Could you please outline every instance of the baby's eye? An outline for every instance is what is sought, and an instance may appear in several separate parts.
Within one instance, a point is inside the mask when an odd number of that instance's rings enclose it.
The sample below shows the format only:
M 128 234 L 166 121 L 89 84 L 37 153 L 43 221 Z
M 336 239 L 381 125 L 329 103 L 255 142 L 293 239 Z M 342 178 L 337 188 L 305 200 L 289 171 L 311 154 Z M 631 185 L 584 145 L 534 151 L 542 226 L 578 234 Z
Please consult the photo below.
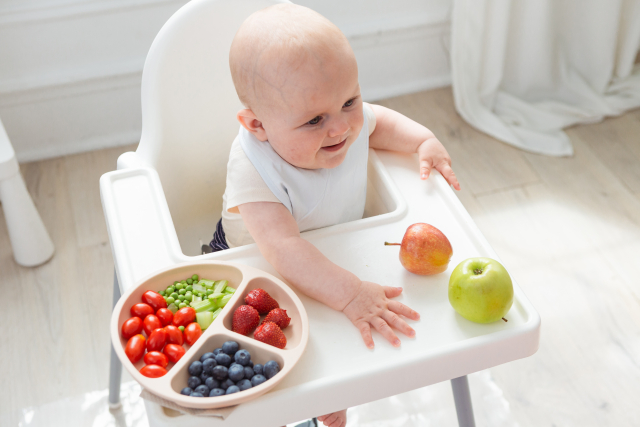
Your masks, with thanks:
M 343 108 L 349 107 L 354 104 L 355 99 L 352 99 L 348 101 L 343 105 Z
M 309 121 L 307 124 L 314 125 L 318 124 L 320 122 L 321 118 L 320 116 L 316 116 L 316 117 Z

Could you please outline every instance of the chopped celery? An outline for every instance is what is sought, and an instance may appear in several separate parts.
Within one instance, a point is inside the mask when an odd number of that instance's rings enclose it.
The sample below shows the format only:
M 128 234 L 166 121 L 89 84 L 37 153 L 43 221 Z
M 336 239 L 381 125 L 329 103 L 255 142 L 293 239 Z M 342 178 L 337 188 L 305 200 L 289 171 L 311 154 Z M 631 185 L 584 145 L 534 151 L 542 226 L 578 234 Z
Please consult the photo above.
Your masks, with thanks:
M 213 316 L 212 321 L 215 320 L 222 310 L 222 308 L 219 308 L 212 313 Z
M 197 322 L 200 326 L 202 330 L 205 330 L 210 326 L 214 319 L 213 317 L 213 313 L 209 311 L 204 311 L 206 312 L 200 312 L 196 313 L 196 320 Z
M 214 293 L 222 293 L 228 283 L 228 281 L 226 280 L 220 280 L 215 282 L 214 291 Z
M 228 294 L 224 296 L 223 296 L 219 302 L 218 305 L 218 307 L 224 307 L 233 296 L 233 294 Z
M 202 312 L 205 311 L 216 308 L 216 304 L 213 302 L 209 300 L 205 300 L 205 301 L 198 302 L 191 306 L 195 309 L 196 313 Z
M 206 297 L 210 300 L 214 300 L 222 297 L 226 295 L 225 293 L 214 293 Z
M 172 303 L 167 307 L 174 315 L 178 310 L 178 306 L 177 306 L 173 303 Z
M 226 286 L 226 288 L 224 290 L 225 293 L 231 294 L 235 293 L 236 289 L 232 287 L 228 286 Z
M 208 280 L 204 279 L 201 279 L 198 283 L 197 285 L 200 285 L 205 287 L 206 288 L 211 288 L 213 287 L 215 282 L 213 281 Z
M 202 285 L 198 283 L 196 284 L 192 285 L 193 291 L 204 292 L 206 291 L 206 288 Z

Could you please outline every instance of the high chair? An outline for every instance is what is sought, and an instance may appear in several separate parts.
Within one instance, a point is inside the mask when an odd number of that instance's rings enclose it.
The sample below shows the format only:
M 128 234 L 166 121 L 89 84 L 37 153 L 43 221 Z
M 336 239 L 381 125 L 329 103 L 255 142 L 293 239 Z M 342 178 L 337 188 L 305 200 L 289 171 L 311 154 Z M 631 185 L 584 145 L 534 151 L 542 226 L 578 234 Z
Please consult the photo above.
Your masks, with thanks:
M 515 282 L 516 299 L 508 324 L 474 325 L 456 315 L 445 297 L 450 270 L 461 260 L 475 255 L 498 258 L 442 177 L 436 171 L 426 183 L 419 180 L 416 159 L 411 156 L 370 150 L 367 204 L 364 219 L 304 233 L 302 237 L 310 241 L 332 261 L 352 271 L 362 279 L 406 288 L 402 301 L 421 313 L 422 321 L 412 324 L 417 334 L 415 339 L 403 339 L 402 349 L 393 348 L 375 333 L 376 349 L 372 352 L 362 344 L 359 333 L 342 314 L 298 293 L 309 315 L 310 333 L 308 348 L 290 375 L 273 390 L 259 398 L 238 406 L 226 420 L 180 415 L 163 410 L 158 404 L 145 402 L 150 425 L 167 426 L 176 425 L 279 426 L 451 379 L 460 426 L 474 426 L 466 374 L 533 354 L 538 346 L 540 318 Z M 240 24 L 252 13 L 279 1 L 275 0 L 192 0 L 172 16 L 157 35 L 146 59 L 142 80 L 142 134 L 138 150 L 119 157 L 116 170 L 100 177 L 102 201 L 115 263 L 114 302 L 134 284 L 158 269 L 189 260 L 210 259 L 242 262 L 281 277 L 263 258 L 255 244 L 201 256 L 200 245 L 210 241 L 221 211 L 229 149 L 240 127 L 234 116 L 241 106 L 233 86 L 228 65 L 229 46 Z M 395 250 L 383 246 L 384 239 L 401 239 L 406 228 L 414 222 L 427 222 L 438 227 L 448 236 L 455 250 L 448 272 L 428 277 L 412 275 L 400 267 Z M 109 403 L 118 406 L 121 365 L 112 349 Z

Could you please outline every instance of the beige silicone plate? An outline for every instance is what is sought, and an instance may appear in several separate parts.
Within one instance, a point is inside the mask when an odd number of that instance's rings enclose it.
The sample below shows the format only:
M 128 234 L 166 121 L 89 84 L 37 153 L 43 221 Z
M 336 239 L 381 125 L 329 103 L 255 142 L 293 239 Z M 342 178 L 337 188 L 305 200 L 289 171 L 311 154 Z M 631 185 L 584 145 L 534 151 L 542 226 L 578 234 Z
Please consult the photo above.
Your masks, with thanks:
M 185 407 L 201 409 L 233 406 L 256 398 L 275 386 L 291 371 L 301 356 L 307 344 L 309 332 L 308 318 L 303 305 L 295 293 L 284 283 L 272 275 L 251 267 L 235 263 L 225 262 L 204 261 L 180 264 L 160 271 L 140 282 L 121 298 L 114 309 L 111 320 L 111 338 L 116 352 L 122 363 L 133 377 L 146 389 L 152 393 Z M 237 289 L 234 296 L 214 321 L 193 346 L 183 345 L 187 353 L 174 365 L 169 363 L 167 375 L 159 378 L 148 378 L 138 372 L 144 365 L 143 359 L 132 365 L 124 351 L 127 342 L 120 335 L 121 326 L 130 316 L 130 309 L 133 304 L 140 302 L 142 294 L 148 290 L 159 291 L 165 289 L 175 281 L 185 279 L 194 274 L 209 280 L 229 280 L 229 285 Z M 238 341 L 240 348 L 250 351 L 254 363 L 263 364 L 270 360 L 276 360 L 282 368 L 278 374 L 259 386 L 226 396 L 197 398 L 180 394 L 180 390 L 187 386 L 188 373 L 187 368 L 192 361 L 197 360 L 206 352 L 210 352 L 219 347 L 227 340 Z M 242 304 L 246 294 L 257 287 L 267 291 L 291 317 L 290 325 L 283 330 L 287 339 L 287 345 L 283 350 L 236 333 L 231 330 L 232 316 L 236 308 Z

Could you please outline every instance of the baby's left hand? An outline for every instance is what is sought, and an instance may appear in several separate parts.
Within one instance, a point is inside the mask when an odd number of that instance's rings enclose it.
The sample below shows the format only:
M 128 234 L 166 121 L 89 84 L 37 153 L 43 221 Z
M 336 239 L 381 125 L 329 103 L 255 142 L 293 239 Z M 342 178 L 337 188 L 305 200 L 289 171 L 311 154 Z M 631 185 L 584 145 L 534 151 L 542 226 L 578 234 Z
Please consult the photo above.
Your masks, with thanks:
M 451 159 L 447 151 L 437 138 L 433 137 L 424 141 L 417 150 L 419 159 L 420 169 L 420 176 L 422 180 L 426 180 L 429 177 L 432 167 L 439 171 L 448 183 L 453 186 L 456 190 L 460 190 L 460 185 L 451 167 Z

